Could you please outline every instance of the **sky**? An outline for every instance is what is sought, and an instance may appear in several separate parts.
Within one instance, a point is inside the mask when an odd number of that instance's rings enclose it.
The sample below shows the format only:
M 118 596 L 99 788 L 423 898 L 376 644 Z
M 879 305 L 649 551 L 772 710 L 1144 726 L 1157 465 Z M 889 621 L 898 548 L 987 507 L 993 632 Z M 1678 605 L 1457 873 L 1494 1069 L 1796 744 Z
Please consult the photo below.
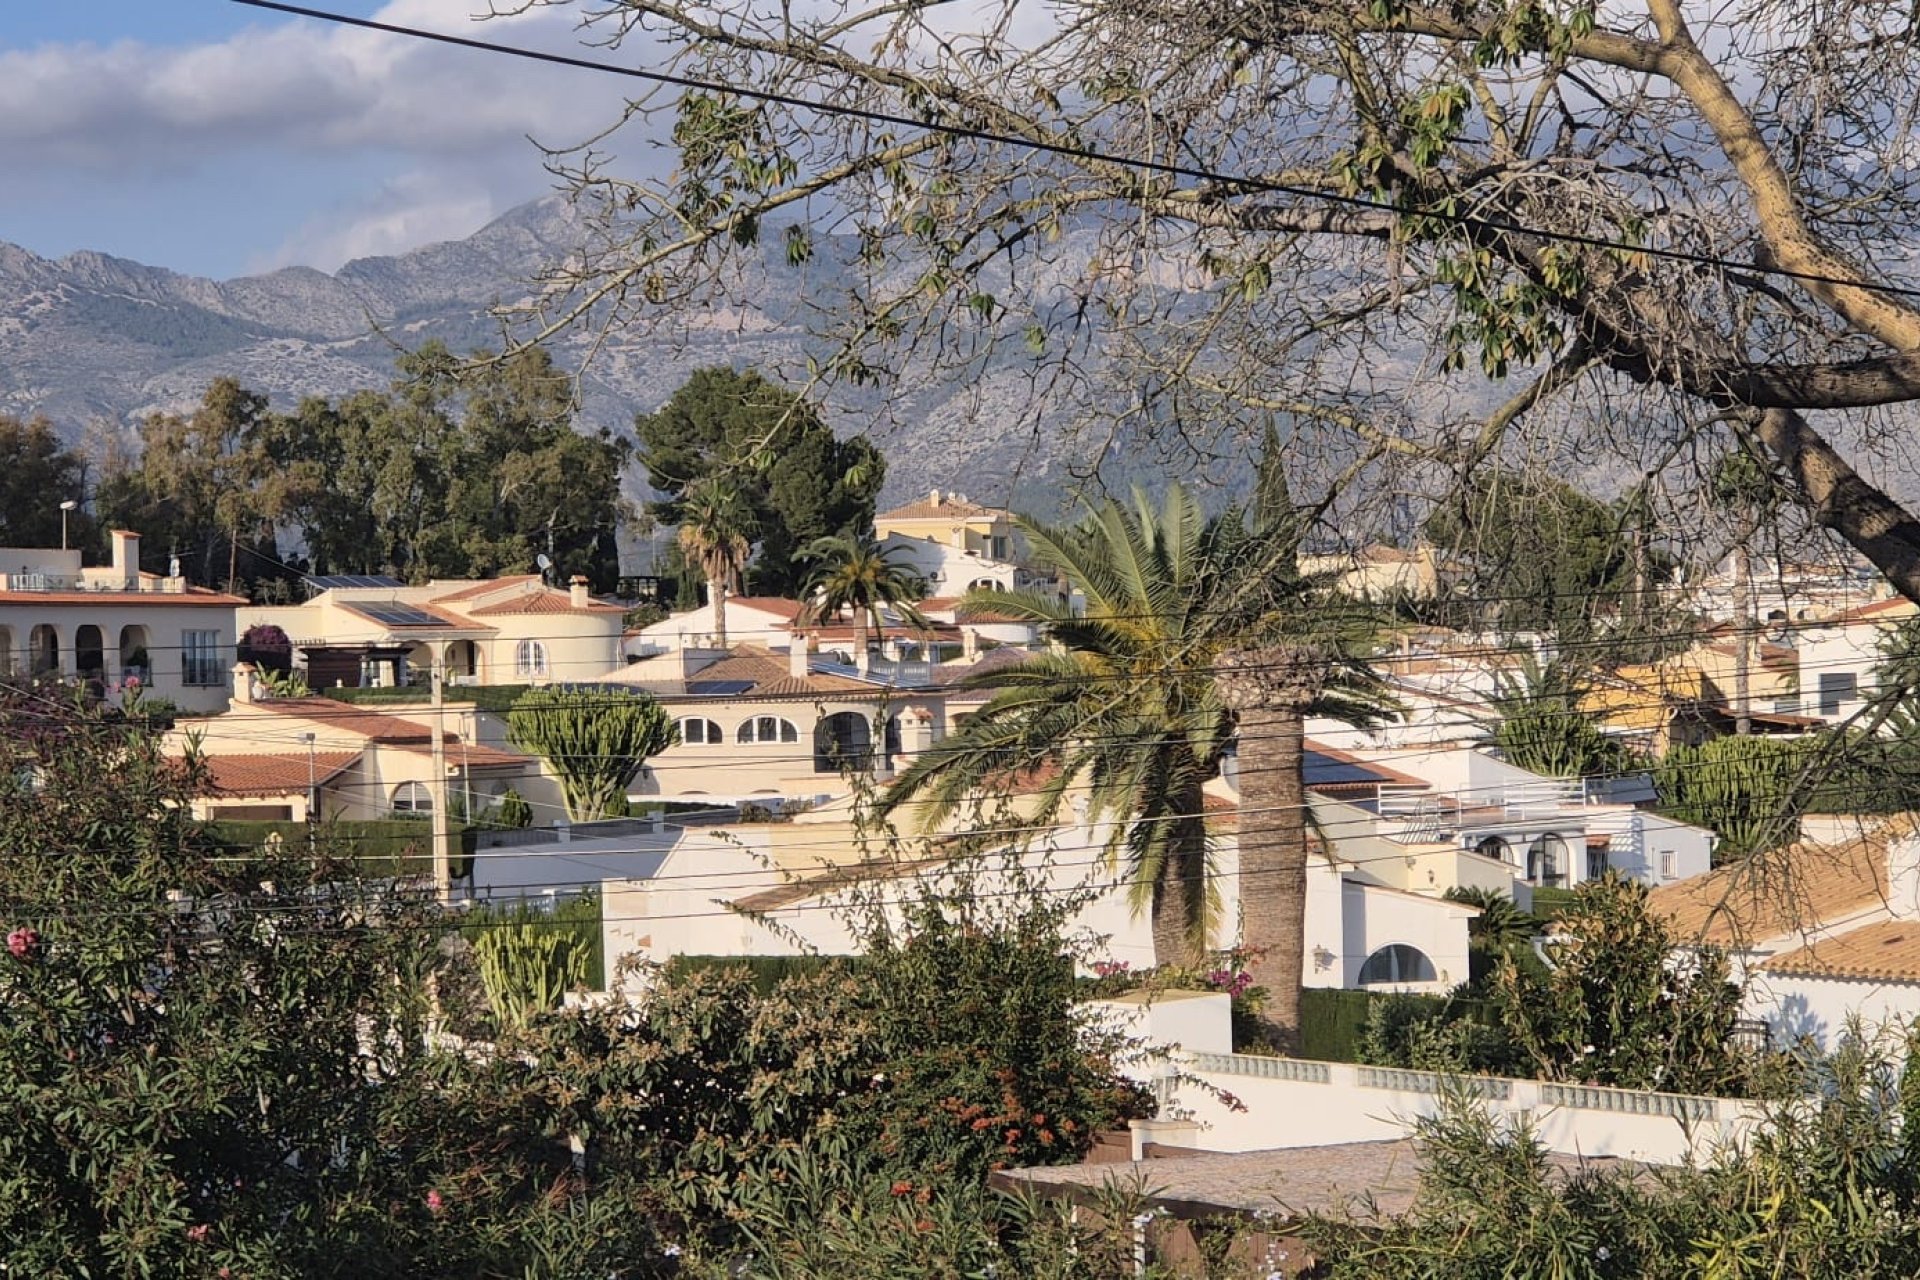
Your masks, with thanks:
M 87 248 L 191 274 L 225 278 L 297 264 L 332 270 L 349 260 L 469 235 L 497 215 L 554 187 L 528 135 L 553 143 L 579 142 L 614 116 L 628 81 L 274 14 L 221 0 L 92 0 L 88 4 L 15 2 L 0 5 L 0 236 L 47 258 Z M 470 15 L 487 0 L 306 0 L 309 6 L 513 44 L 616 57 L 582 48 L 572 28 L 578 11 L 547 9 L 477 24 Z

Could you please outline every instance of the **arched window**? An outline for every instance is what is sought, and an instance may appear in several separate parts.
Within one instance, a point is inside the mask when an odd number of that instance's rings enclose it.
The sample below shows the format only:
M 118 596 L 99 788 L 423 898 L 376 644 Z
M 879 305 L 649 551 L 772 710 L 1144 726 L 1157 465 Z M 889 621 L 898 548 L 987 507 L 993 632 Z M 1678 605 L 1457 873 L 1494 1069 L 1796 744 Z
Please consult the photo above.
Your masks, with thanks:
M 762 743 L 798 743 L 798 727 L 781 717 L 773 716 L 756 716 L 741 723 L 736 732 L 736 741 L 743 744 Z
M 1506 864 L 1511 864 L 1513 860 L 1513 853 L 1511 845 L 1505 838 L 1496 835 L 1483 838 L 1475 847 L 1475 852 L 1481 856 Z
M 105 644 L 101 628 L 93 624 L 85 624 L 77 628 L 75 635 L 75 670 L 82 677 L 103 677 L 105 670 Z
M 1394 944 L 1374 952 L 1363 965 L 1358 980 L 1361 985 L 1383 985 L 1409 983 L 1429 983 L 1437 980 L 1436 971 L 1430 959 L 1420 949 L 1404 944 Z
M 690 718 L 679 721 L 679 729 L 682 742 L 689 745 L 717 745 L 725 742 L 724 735 L 719 725 L 712 720 L 701 718 Z
M 871 754 L 871 728 L 865 716 L 851 712 L 840 712 L 817 721 L 813 736 L 815 773 L 837 773 L 846 768 L 866 768 Z
M 396 787 L 393 793 L 392 806 L 394 813 L 417 814 L 430 814 L 432 810 L 431 794 L 425 783 L 415 782 L 405 782 Z
M 969 583 L 969 590 L 993 592 L 1001 591 L 1003 588 L 997 580 L 990 578 L 981 578 Z
M 515 667 L 517 677 L 540 677 L 548 674 L 548 661 L 545 646 L 541 641 L 529 639 L 520 641 L 516 647 Z
M 1529 845 L 1527 863 L 1527 878 L 1533 884 L 1546 887 L 1556 887 L 1564 884 L 1568 868 L 1567 846 L 1565 840 L 1556 833 L 1546 833 L 1537 838 Z

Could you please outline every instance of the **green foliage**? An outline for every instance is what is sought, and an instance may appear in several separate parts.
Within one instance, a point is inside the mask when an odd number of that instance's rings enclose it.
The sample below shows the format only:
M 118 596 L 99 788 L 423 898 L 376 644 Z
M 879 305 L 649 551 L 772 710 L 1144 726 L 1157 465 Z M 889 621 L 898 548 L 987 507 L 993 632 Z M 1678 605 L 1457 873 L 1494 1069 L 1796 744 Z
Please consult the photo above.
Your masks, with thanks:
M 1023 770 L 1057 766 L 1038 791 L 1033 823 L 1053 823 L 1069 797 L 1087 797 L 1093 818 L 1115 818 L 1108 854 L 1124 860 L 1134 908 L 1152 911 L 1158 960 L 1168 962 L 1202 955 L 1218 900 L 1209 869 L 1202 786 L 1218 773 L 1235 728 L 1216 690 L 1216 660 L 1229 648 L 1290 634 L 1312 633 L 1328 656 L 1325 685 L 1310 711 L 1361 724 L 1383 719 L 1387 703 L 1345 637 L 1309 608 L 1310 586 L 1295 570 L 1296 531 L 1290 506 L 1257 513 L 1235 508 L 1209 521 L 1194 494 L 1173 483 L 1157 502 L 1138 490 L 1129 505 L 1107 500 L 1074 525 L 1056 526 L 1021 517 L 1031 565 L 1064 578 L 1086 598 L 1080 614 L 1048 592 L 980 593 L 965 600 L 1041 627 L 1057 649 L 961 683 L 995 692 L 967 723 L 915 759 L 883 797 L 883 813 L 913 803 L 927 828 Z
M 994 1166 L 1072 1161 L 1087 1150 L 1096 1131 L 1145 1112 L 1142 1093 L 1113 1074 L 1113 1056 L 1123 1047 L 1084 1023 L 1060 929 L 1067 916 L 1058 903 L 969 902 L 963 897 L 914 903 L 897 933 L 877 918 L 866 923 L 865 957 L 858 963 L 831 962 L 784 979 L 763 995 L 746 969 L 729 965 L 659 976 L 641 1005 L 608 1007 L 537 1023 L 520 1050 L 530 1055 L 566 1130 L 586 1135 L 593 1166 L 661 1170 L 656 1186 L 675 1214 L 712 1239 L 735 1240 L 759 1190 L 800 1152 L 831 1169 L 834 1186 L 860 1200 L 870 1188 L 904 1184 L 914 1193 L 979 1187 Z M 785 1240 L 812 1228 L 804 1216 L 785 1228 Z
M 1806 803 L 1807 795 L 1796 796 L 1796 784 L 1814 762 L 1815 742 L 1810 739 L 1786 739 L 1748 735 L 1715 739 L 1699 746 L 1679 745 L 1671 748 L 1655 769 L 1655 782 L 1662 811 L 1675 818 L 1713 830 L 1719 837 L 1717 857 L 1737 856 L 1786 843 L 1797 837 L 1799 805 Z
M 796 554 L 821 538 L 869 531 L 885 472 L 884 458 L 864 437 L 838 440 L 813 407 L 755 373 L 708 367 L 695 372 L 658 412 L 636 418 L 635 431 L 650 485 L 666 496 L 649 507 L 665 524 L 682 524 L 687 493 L 711 482 L 739 496 L 744 509 L 740 532 L 760 547 L 749 584 L 754 592 L 797 597 L 807 576 Z
M 1509 632 L 1551 631 L 1563 642 L 1585 643 L 1605 637 L 1630 655 L 1635 636 L 1658 631 L 1649 600 L 1636 587 L 1636 564 L 1644 566 L 1649 589 L 1666 575 L 1668 564 L 1643 547 L 1650 534 L 1643 509 L 1629 499 L 1609 505 L 1549 476 L 1489 469 L 1476 474 L 1454 499 L 1435 510 L 1424 526 L 1425 536 L 1445 552 L 1473 566 L 1466 599 L 1490 602 L 1473 621 Z
M 559 776 L 570 819 L 583 822 L 601 819 L 625 793 L 647 759 L 677 742 L 679 733 L 667 713 L 650 694 L 624 690 L 599 691 L 574 687 L 530 689 L 515 700 L 508 715 L 509 739 L 521 749 L 540 755 Z
M 220 820 L 205 824 L 205 834 L 227 857 L 271 842 L 290 850 L 303 850 L 316 841 L 323 846 L 350 851 L 351 858 L 342 869 L 365 878 L 431 875 L 432 857 L 429 825 L 416 817 L 380 820 L 331 820 L 312 827 L 303 822 L 287 821 Z M 453 846 L 460 858 L 472 857 L 477 836 L 473 830 L 456 824 L 449 829 Z
M 149 546 L 178 550 L 192 578 L 205 583 L 278 574 L 276 535 L 292 532 L 306 549 L 311 571 L 323 573 L 393 573 L 410 580 L 528 571 L 537 552 L 551 555 L 563 574 L 579 572 L 609 585 L 618 573 L 615 531 L 626 510 L 619 486 L 629 447 L 605 432 L 586 436 L 573 428 L 570 381 L 543 350 L 529 350 L 472 370 L 435 342 L 399 359 L 400 383 L 390 392 L 363 391 L 337 400 L 309 399 L 289 413 L 270 412 L 264 399 L 228 378 L 214 381 L 197 411 L 186 417 L 156 415 L 143 425 L 140 460 L 101 458 L 97 505 L 103 520 L 142 530 Z
M 1497 695 L 1491 700 L 1500 717 L 1492 738 L 1508 761 L 1529 771 L 1551 777 L 1580 778 L 1617 774 L 1640 764 L 1632 750 L 1602 732 L 1581 704 L 1589 688 L 1572 667 L 1562 663 L 1539 664 L 1528 654 L 1517 677 L 1499 675 Z
M 0 547 L 60 547 L 64 516 L 58 505 L 65 499 L 80 500 L 84 495 L 86 461 L 76 452 L 64 447 L 52 424 L 42 416 L 24 421 L 10 414 L 0 413 Z M 77 548 L 94 544 L 93 519 L 83 510 L 65 513 L 69 545 Z
M 524 923 L 495 921 L 474 928 L 473 951 L 490 1009 L 499 1027 L 523 1030 L 536 1015 L 557 1009 L 566 992 L 587 986 L 587 955 L 567 934 Z
M 1424 1172 L 1412 1211 L 1403 1217 L 1357 1214 L 1314 1219 L 1303 1233 L 1327 1280 L 1428 1280 L 1432 1277 L 1580 1277 L 1586 1280 L 1641 1280 L 1646 1277 L 1695 1276 L 1721 1280 L 1792 1276 L 1804 1280 L 1920 1274 L 1920 1221 L 1914 1213 L 1916 1097 L 1920 1097 L 1920 1061 L 1907 1030 L 1871 1037 L 1855 1034 L 1827 1060 L 1807 1062 L 1794 1100 L 1775 1105 L 1747 1142 L 1722 1148 L 1694 1168 L 1591 1167 L 1570 1173 L 1554 1168 L 1529 1127 L 1504 1124 L 1462 1099 L 1416 1127 Z
M 1301 994 L 1301 1028 L 1302 1056 L 1309 1059 L 1340 1062 L 1359 1062 L 1374 999 L 1370 992 L 1335 988 L 1305 988 Z
M 271 697 L 284 698 L 295 698 L 311 696 L 304 674 L 298 672 L 263 669 L 256 672 L 258 678 Z
M 857 633 L 856 648 L 864 651 L 868 645 L 869 626 L 878 633 L 885 624 L 883 608 L 890 610 L 908 624 L 921 625 L 926 621 L 914 604 L 924 595 L 925 583 L 916 572 L 894 561 L 892 551 L 881 548 L 870 533 L 820 538 L 805 548 L 804 558 L 815 566 L 807 584 L 807 602 L 802 619 L 811 624 L 829 623 L 845 611 L 851 611 Z
M 1369 1007 L 1366 1030 L 1360 1046 L 1359 1061 L 1375 1065 L 1448 1073 L 1511 1074 L 1516 1067 L 1508 1038 L 1497 1024 L 1495 1014 L 1484 1002 L 1460 997 L 1437 997 L 1395 993 L 1376 996 Z
M 532 827 L 534 816 L 530 804 L 517 790 L 510 787 L 500 798 L 491 817 L 494 824 L 507 829 L 526 829 Z
M 811 954 L 751 956 L 700 956 L 683 954 L 672 957 L 663 967 L 662 976 L 670 985 L 687 983 L 700 974 L 715 971 L 737 971 L 745 975 L 756 996 L 767 996 L 789 978 L 815 977 L 827 969 L 859 965 L 858 957 L 831 957 Z
M 551 1142 L 503 1065 L 437 1055 L 425 1041 L 425 980 L 434 966 L 438 911 L 419 895 L 353 879 L 333 846 L 290 841 L 223 850 L 188 814 L 198 776 L 140 728 L 25 702 L 0 706 L 0 744 L 36 760 L 36 771 L 0 770 L 0 922 L 13 942 L 0 956 L 0 1266 L 13 1275 L 446 1277 L 605 1274 L 615 1256 L 657 1253 L 647 1220 L 599 1211 L 576 1195 L 566 1149 Z
M 1544 975 L 1530 973 L 1508 958 L 1495 972 L 1490 995 L 1518 1059 L 1540 1078 L 1686 1093 L 1738 1094 L 1748 1087 L 1753 1062 L 1729 1040 L 1740 1010 L 1741 992 L 1730 980 L 1726 957 L 1714 948 L 1692 947 L 1683 962 L 1674 960 L 1679 941 L 1648 906 L 1648 889 L 1613 872 L 1577 887 L 1570 905 L 1560 913 L 1546 950 L 1550 970 Z
M 1501 960 L 1510 958 L 1525 968 L 1539 968 L 1539 961 L 1532 949 L 1532 940 L 1542 932 L 1542 919 L 1537 915 L 1521 909 L 1509 895 L 1491 890 L 1455 887 L 1447 891 L 1445 898 L 1475 906 L 1480 914 L 1469 923 L 1469 989 L 1476 993 L 1484 992 L 1486 983 Z M 1541 890 L 1534 891 L 1537 908 Z

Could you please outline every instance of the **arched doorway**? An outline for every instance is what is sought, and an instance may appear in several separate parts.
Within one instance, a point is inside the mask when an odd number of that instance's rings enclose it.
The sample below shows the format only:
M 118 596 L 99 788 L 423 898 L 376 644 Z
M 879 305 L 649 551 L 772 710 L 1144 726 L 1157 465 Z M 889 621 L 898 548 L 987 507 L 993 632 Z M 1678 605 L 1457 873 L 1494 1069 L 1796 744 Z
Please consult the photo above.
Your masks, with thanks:
M 814 765 L 816 773 L 837 773 L 849 768 L 864 769 L 869 761 L 872 747 L 870 726 L 864 716 L 851 712 L 841 712 L 819 719 L 814 730 Z
M 143 685 L 151 683 L 151 659 L 149 651 L 149 632 L 145 626 L 135 624 L 121 627 L 118 640 L 120 674 L 123 681 L 129 677 L 139 679 Z
M 75 672 L 83 679 L 105 679 L 105 651 L 103 634 L 99 625 L 85 624 L 77 628 L 75 634 Z
M 35 676 L 57 674 L 60 668 L 58 629 L 50 624 L 39 624 L 33 627 L 29 637 L 30 673 Z
M 471 640 L 458 640 L 447 645 L 445 651 L 445 670 L 450 679 L 463 683 L 483 683 L 480 677 L 482 673 L 479 647 Z

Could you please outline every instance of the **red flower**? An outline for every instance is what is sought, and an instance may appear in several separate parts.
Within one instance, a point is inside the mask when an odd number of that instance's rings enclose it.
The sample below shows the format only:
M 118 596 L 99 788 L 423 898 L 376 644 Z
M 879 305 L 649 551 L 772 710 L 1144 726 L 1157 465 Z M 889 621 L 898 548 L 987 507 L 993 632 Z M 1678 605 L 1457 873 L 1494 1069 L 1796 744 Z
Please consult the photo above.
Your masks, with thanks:
M 38 949 L 40 942 L 40 935 L 32 927 L 22 926 L 14 929 L 7 934 L 6 943 L 8 951 L 16 959 L 24 961 L 29 959 Z
M 890 1186 L 891 1194 L 897 1197 L 909 1194 L 913 1191 L 914 1187 L 910 1181 L 896 1181 Z
M 445 1201 L 437 1190 L 431 1189 L 425 1195 L 425 1204 L 430 1213 L 439 1214 L 445 1209 Z
M 189 1241 L 202 1242 L 208 1238 L 211 1228 L 205 1223 L 194 1225 L 188 1228 L 185 1234 Z

